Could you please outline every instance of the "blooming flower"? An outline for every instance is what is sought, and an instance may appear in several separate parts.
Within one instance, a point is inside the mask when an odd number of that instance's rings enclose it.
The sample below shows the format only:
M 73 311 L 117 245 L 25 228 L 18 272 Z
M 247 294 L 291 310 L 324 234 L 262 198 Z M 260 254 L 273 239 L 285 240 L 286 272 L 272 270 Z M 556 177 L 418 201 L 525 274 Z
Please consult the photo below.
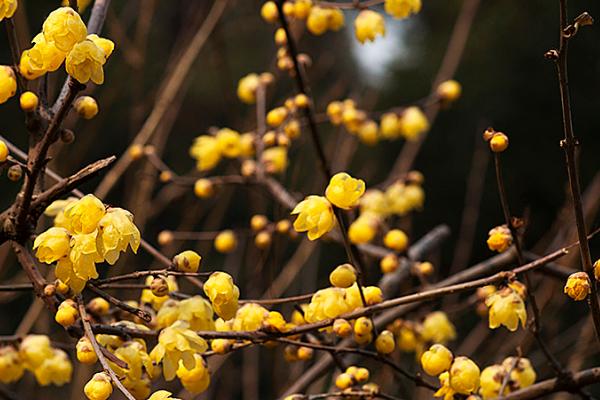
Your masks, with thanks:
M 206 171 L 215 167 L 221 159 L 221 155 L 219 143 L 215 137 L 206 135 L 203 135 L 196 138 L 190 150 L 190 156 L 197 161 L 197 169 L 200 171 Z
M 481 373 L 480 378 L 480 384 L 479 393 L 483 398 L 485 400 L 497 398 L 500 394 L 502 383 L 506 374 L 506 369 L 501 365 L 495 364 L 485 368 Z M 508 384 L 503 394 L 508 393 Z
M 334 175 L 331 179 L 325 193 L 326 197 L 331 203 L 340 208 L 349 209 L 357 206 L 361 197 L 365 191 L 365 184 L 363 180 L 353 178 L 347 173 L 342 172 Z
M 88 234 L 84 234 L 74 235 L 71 240 L 71 251 L 69 255 L 70 260 L 73 266 L 73 270 L 78 277 L 84 280 L 94 279 L 98 278 L 98 273 L 95 267 L 95 263 L 103 261 L 102 257 L 98 251 L 96 237 L 97 235 L 96 231 Z
M 70 381 L 73 368 L 67 354 L 63 350 L 57 349 L 52 349 L 52 354 L 49 358 L 45 358 L 41 364 L 35 369 L 33 371 L 37 381 L 42 386 L 47 386 L 51 384 L 58 386 L 61 386 Z
M 194 296 L 187 299 L 180 301 L 178 305 L 178 319 L 188 322 L 191 329 L 196 331 L 205 330 L 215 330 L 215 325 L 213 319 L 213 309 L 208 301 L 200 296 Z
M 0 104 L 4 103 L 10 98 L 15 95 L 17 87 L 15 75 L 11 67 L 6 66 L 0 66 Z
M 589 276 L 584 272 L 577 272 L 570 275 L 564 287 L 564 293 L 576 301 L 580 301 L 585 299 L 589 295 L 591 286 Z
M 36 252 L 36 256 L 40 262 L 50 264 L 57 261 L 62 258 L 66 257 L 69 253 L 70 249 L 70 236 L 67 230 L 63 228 L 52 227 L 36 237 L 33 248 Z
M 233 130 L 228 128 L 223 128 L 218 131 L 216 135 L 217 144 L 222 155 L 229 158 L 235 158 L 240 156 L 241 152 L 241 138 L 239 132 Z
M 335 318 L 342 314 L 346 313 L 353 310 L 346 300 L 346 290 L 339 288 L 332 287 L 319 290 L 312 296 L 311 301 L 305 311 L 304 316 L 307 322 L 311 323 L 327 319 Z
M 421 364 L 424 371 L 431 376 L 436 376 L 449 369 L 453 360 L 453 353 L 441 344 L 434 344 L 425 352 L 421 355 Z
M 488 234 L 487 244 L 489 249 L 500 253 L 506 251 L 512 244 L 513 239 L 511 233 L 509 229 L 506 225 L 501 225 L 490 230 Z
M 208 347 L 206 341 L 200 337 L 193 331 L 189 329 L 189 324 L 183 321 L 177 321 L 172 325 L 162 330 L 159 335 L 158 343 L 151 352 L 150 356 L 154 362 L 162 362 L 164 376 L 167 381 L 174 380 L 180 361 L 186 370 L 192 370 L 196 365 L 194 354 L 199 353 L 203 353 Z
M 61 7 L 50 13 L 43 24 L 43 34 L 47 41 L 54 44 L 61 51 L 66 53 L 72 50 L 75 45 L 85 40 L 87 33 L 87 29 L 79 14 L 70 7 Z
M 422 5 L 420 0 L 386 0 L 384 4 L 384 8 L 386 12 L 395 18 L 399 19 L 403 19 L 408 17 L 412 14 L 418 13 L 421 9 Z
M 98 233 L 97 240 L 98 252 L 109 264 L 114 265 L 118 259 L 120 252 L 125 252 L 129 245 L 135 254 L 139 247 L 141 239 L 140 232 L 133 222 L 133 215 L 128 211 L 121 208 L 109 208 L 98 224 Z
M 188 369 L 184 366 L 182 360 L 177 371 L 177 375 L 185 389 L 191 393 L 196 394 L 204 392 L 208 387 L 210 383 L 210 374 L 207 366 L 202 356 L 198 354 L 194 354 L 195 365 L 192 369 Z
M 6 18 L 11 18 L 14 14 L 16 10 L 18 5 L 18 1 L 16 0 L 0 0 L 0 21 L 1 21 Z
M 24 366 L 18 351 L 13 346 L 0 347 L 0 382 L 7 384 L 19 380 L 23 376 L 24 370 Z
M 109 398 L 112 393 L 113 389 L 111 381 L 108 375 L 104 372 L 100 372 L 95 374 L 86 384 L 84 387 L 84 393 L 89 400 L 105 400 Z
M 115 46 L 114 42 L 108 39 L 100 37 L 95 34 L 91 34 L 87 36 L 87 39 L 90 40 L 98 47 L 102 50 L 105 56 L 105 59 L 108 59 L 114 50 Z
M 411 106 L 404 110 L 400 116 L 398 121 L 400 132 L 404 138 L 410 141 L 414 141 L 422 134 L 428 131 L 430 125 L 425 114 L 421 110 L 421 109 L 415 106 Z
M 456 332 L 454 326 L 445 313 L 441 311 L 436 311 L 427 315 L 424 321 L 423 320 L 421 335 L 425 341 L 444 344 L 456 337 Z
M 210 300 L 216 313 L 225 320 L 231 319 L 235 314 L 238 308 L 239 291 L 238 287 L 234 284 L 233 279 L 230 275 L 224 272 L 217 271 L 210 275 L 209 279 L 204 284 L 203 290 Z
M 260 329 L 263 323 L 269 316 L 269 311 L 258 304 L 254 303 L 247 303 L 238 309 L 232 322 L 231 328 L 235 331 L 251 331 Z
M 368 9 L 360 12 L 356 18 L 354 23 L 355 27 L 355 35 L 359 42 L 364 43 L 367 41 L 374 41 L 378 35 L 385 36 L 385 23 L 381 14 Z
M 68 225 L 68 230 L 77 234 L 88 234 L 94 232 L 97 228 L 100 221 L 104 216 L 106 212 L 104 204 L 97 198 L 93 195 L 89 194 L 74 202 L 67 205 L 64 210 L 64 215 Z
M 449 372 L 449 382 L 452 389 L 458 393 L 467 395 L 473 393 L 478 389 L 480 376 L 480 368 L 472 360 L 463 356 L 456 357 L 451 366 Z
M 114 351 L 114 355 L 127 364 L 127 368 L 123 368 L 115 364 L 111 364 L 111 366 L 117 375 L 123 378 L 127 377 L 129 379 L 136 382 L 142 378 L 143 368 L 149 373 L 151 373 L 153 369 L 153 364 L 147 352 L 146 346 L 138 341 L 130 341 L 125 343 Z
M 153 393 L 148 399 L 149 400 L 179 400 L 179 399 L 172 397 L 171 398 L 172 393 L 165 390 L 160 390 L 158 391 Z
M 283 146 L 275 146 L 267 149 L 262 152 L 261 158 L 261 162 L 264 166 L 265 170 L 269 173 L 279 173 L 284 171 L 287 167 L 288 160 L 287 155 L 287 148 Z
M 315 240 L 332 230 L 335 225 L 335 218 L 332 207 L 328 200 L 324 197 L 320 196 L 311 195 L 296 205 L 291 214 L 299 214 L 293 225 L 295 230 L 299 232 L 303 232 L 308 231 L 308 236 L 309 240 Z
M 66 67 L 67 73 L 84 85 L 90 80 L 96 84 L 101 85 L 104 81 L 104 72 L 103 67 L 107 57 L 105 51 L 97 45 L 91 40 L 87 39 L 76 44 L 68 54 L 66 60 Z
M 525 326 L 527 315 L 525 305 L 522 297 L 510 287 L 507 287 L 490 295 L 486 298 L 485 303 L 489 308 L 489 326 L 492 330 L 502 325 L 511 331 L 515 331 L 518 327 L 519 320 L 522 326 Z

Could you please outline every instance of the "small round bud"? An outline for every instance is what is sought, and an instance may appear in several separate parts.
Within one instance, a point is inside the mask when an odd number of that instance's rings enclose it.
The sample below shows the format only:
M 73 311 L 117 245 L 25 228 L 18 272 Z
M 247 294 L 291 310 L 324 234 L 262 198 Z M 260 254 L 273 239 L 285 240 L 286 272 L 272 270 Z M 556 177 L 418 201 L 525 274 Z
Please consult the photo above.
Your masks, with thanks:
M 73 301 L 69 299 L 64 301 L 60 304 L 55 316 L 55 321 L 61 325 L 65 328 L 74 324 L 79 314 L 77 309 L 75 306 Z
M 441 83 L 437 88 L 436 92 L 439 98 L 443 101 L 448 102 L 452 102 L 457 100 L 461 96 L 462 90 L 461 84 L 454 80 L 448 80 Z
M 73 143 L 75 140 L 75 134 L 72 130 L 68 129 L 62 129 L 60 132 L 60 139 L 63 143 L 68 144 Z
M 91 342 L 88 338 L 84 336 L 84 337 L 80 338 L 76 346 L 76 353 L 78 361 L 84 364 L 93 364 L 97 362 L 98 358 L 94 350 Z
M 108 375 L 104 372 L 99 372 L 101 373 L 96 373 L 90 381 L 88 381 L 84 387 L 84 392 L 86 396 L 89 400 L 107 400 L 111 396 L 113 389 L 111 381 Z
M 208 198 L 214 196 L 214 186 L 210 179 L 202 178 L 196 181 L 194 185 L 194 193 L 197 197 L 202 198 Z
M 9 153 L 9 151 L 8 147 L 4 141 L 0 140 L 0 163 L 2 163 L 6 161 L 8 157 Z
M 489 143 L 490 147 L 493 152 L 498 153 L 505 151 L 508 147 L 509 143 L 509 141 L 508 137 L 504 134 L 500 132 L 496 132 L 491 139 Z
M 140 159 L 144 154 L 144 151 L 142 146 L 137 144 L 133 144 L 128 150 L 128 153 L 131 158 L 131 159 L 136 160 Z
M 44 296 L 49 297 L 54 296 L 56 292 L 56 286 L 53 284 L 47 284 L 44 288 Z
M 273 83 L 274 79 L 273 73 L 265 72 L 260 74 L 259 78 L 261 82 L 261 84 L 265 85 L 269 85 Z
M 383 330 L 375 340 L 375 346 L 378 353 L 383 354 L 389 354 L 393 352 L 395 348 L 395 341 L 394 336 L 392 332 L 388 330 Z
M 600 281 L 600 259 L 597 259 L 593 265 L 595 279 L 598 281 Z
M 367 382 L 370 376 L 369 370 L 366 368 L 349 367 L 345 372 L 351 374 L 356 382 L 361 383 Z
M 159 174 L 159 178 L 160 182 L 165 183 L 166 183 L 170 182 L 173 178 L 173 174 L 171 171 L 165 170 Z
M 288 233 L 291 227 L 291 223 L 289 220 L 285 219 L 281 220 L 276 223 L 275 228 L 276 232 L 283 234 Z
M 22 176 L 22 170 L 21 166 L 17 165 L 13 165 L 8 169 L 7 176 L 11 181 L 15 182 L 20 180 Z
M 343 337 L 347 337 L 352 333 L 353 329 L 351 325 L 347 320 L 343 319 L 336 319 L 333 324 L 333 332 L 338 336 Z
M 153 145 L 148 145 L 144 146 L 144 153 L 147 157 L 148 156 L 156 154 L 156 147 Z
M 277 146 L 285 147 L 289 147 L 291 144 L 290 138 L 285 134 L 278 134 L 276 137 Z
M 256 172 L 256 162 L 253 160 L 245 160 L 242 162 L 241 169 L 241 175 L 245 177 L 249 177 L 255 174 Z
M 168 230 L 164 230 L 159 233 L 157 240 L 159 245 L 164 246 L 168 245 L 172 243 L 174 239 L 174 236 L 172 232 Z
M 34 111 L 37 107 L 39 103 L 39 101 L 38 96 L 34 93 L 30 91 L 27 91 L 20 95 L 20 106 L 23 111 L 30 112 Z
M 357 335 L 363 335 L 361 336 L 367 335 L 372 333 L 373 329 L 373 324 L 371 320 L 367 317 L 362 316 L 364 317 L 360 317 L 355 321 L 354 328 L 354 333 Z
M 310 101 L 307 95 L 303 93 L 299 93 L 301 94 L 296 95 L 294 99 L 294 101 L 295 105 L 299 108 L 305 108 L 309 106 Z
M 173 258 L 173 262 L 175 267 L 178 271 L 185 272 L 197 272 L 200 266 L 201 256 L 196 252 L 191 250 L 187 250 L 178 254 Z
M 266 231 L 260 231 L 255 237 L 254 244 L 255 242 L 256 247 L 262 250 L 266 249 L 270 246 L 272 237 L 270 233 Z
M 98 113 L 99 109 L 98 105 L 96 101 L 93 97 L 89 96 L 81 96 L 75 101 L 74 106 L 76 112 L 83 118 L 88 120 L 94 118 Z
M 395 272 L 399 266 L 399 260 L 395 253 L 389 253 L 381 259 L 380 264 L 380 266 L 381 272 L 385 274 Z
M 356 271 L 354 267 L 350 264 L 347 263 L 337 266 L 331 273 L 329 277 L 330 282 L 334 287 L 343 288 L 347 288 L 353 285 L 356 281 Z
M 275 131 L 268 131 L 263 135 L 262 140 L 265 146 L 269 147 L 275 145 L 277 141 L 277 135 Z
M 274 1 L 266 1 L 261 8 L 261 15 L 264 20 L 269 23 L 273 23 L 277 21 L 279 13 L 278 12 L 277 7 Z
M 158 297 L 163 297 L 168 295 L 169 293 L 169 289 L 167 281 L 164 278 L 160 277 L 155 277 L 150 284 L 150 288 L 152 292 L 152 294 Z
M 287 44 L 287 37 L 284 29 L 282 28 L 278 28 L 275 33 L 274 39 L 275 37 L 275 43 L 280 46 Z
M 287 137 L 289 139 L 295 139 L 299 137 L 301 133 L 301 129 L 300 122 L 296 119 L 290 119 L 284 126 L 284 133 Z
M 484 132 L 482 136 L 483 136 L 484 141 L 489 142 L 492 138 L 496 132 L 494 128 L 490 127 L 488 127 Z
M 336 387 L 340 389 L 340 390 L 344 390 L 348 388 L 353 385 L 354 381 L 352 375 L 351 375 L 347 373 L 342 373 L 336 378 L 335 383 Z
M 237 239 L 235 233 L 231 230 L 224 230 L 219 233 L 215 238 L 214 242 L 214 246 L 217 251 L 221 253 L 230 253 L 236 249 L 237 245 Z
M 434 267 L 432 263 L 430 262 L 419 262 L 414 265 L 414 269 L 415 273 L 420 274 L 418 275 L 428 276 L 432 275 L 434 271 Z
M 397 229 L 393 229 L 388 231 L 384 237 L 384 245 L 389 248 L 399 252 L 403 251 L 407 248 L 408 244 L 408 236 L 401 230 Z
M 266 228 L 267 225 L 269 221 L 268 220 L 266 216 L 260 214 L 256 214 L 251 217 L 250 224 L 251 229 L 256 232 L 260 231 Z
M 577 272 L 570 275 L 568 279 L 564 288 L 564 293 L 576 301 L 580 301 L 586 299 L 589 294 L 591 289 L 591 285 L 589 277 L 586 272 Z
M 60 280 L 56 280 L 55 283 L 57 292 L 63 295 L 67 295 L 68 294 L 70 290 L 69 286 Z
M 421 366 L 426 373 L 431 376 L 436 376 L 450 368 L 453 358 L 453 353 L 444 346 L 440 344 L 434 344 L 425 352 L 421 355 Z
M 313 353 L 314 353 L 313 349 L 305 346 L 302 346 L 298 348 L 297 352 L 297 356 L 299 360 L 305 361 L 309 360 L 313 357 Z
M 278 107 L 269 111 L 266 116 L 266 121 L 269 126 L 273 127 L 277 127 L 281 125 L 287 117 L 289 112 L 285 107 Z
M 88 302 L 87 307 L 90 312 L 95 315 L 99 316 L 103 316 L 108 314 L 110 309 L 110 303 L 102 297 L 96 297 Z
M 211 341 L 211 350 L 218 354 L 224 354 L 228 352 L 231 348 L 233 344 L 234 343 L 230 340 L 221 338 L 218 338 Z

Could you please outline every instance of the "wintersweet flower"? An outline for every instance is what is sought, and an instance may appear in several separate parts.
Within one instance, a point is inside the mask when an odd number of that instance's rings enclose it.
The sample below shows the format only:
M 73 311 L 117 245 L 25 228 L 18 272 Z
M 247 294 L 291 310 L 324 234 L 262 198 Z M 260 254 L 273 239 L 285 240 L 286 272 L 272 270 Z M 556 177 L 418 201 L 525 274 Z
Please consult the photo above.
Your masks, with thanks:
M 521 357 L 517 360 L 513 357 L 507 357 L 502 363 L 502 365 L 506 371 L 511 370 L 510 375 L 510 385 L 511 390 L 517 390 L 525 388 L 534 384 L 536 379 L 537 375 L 529 359 Z
M 45 359 L 50 359 L 53 355 L 53 350 L 50 343 L 50 339 L 45 335 L 27 335 L 22 341 L 19 348 L 19 354 L 25 368 L 29 370 L 35 370 L 43 363 Z
M 385 24 L 383 16 L 379 13 L 368 9 L 360 12 L 356 18 L 354 23 L 355 29 L 355 35 L 359 42 L 364 44 L 367 41 L 374 41 L 377 36 L 385 36 Z
M 110 265 L 114 265 L 118 259 L 121 252 L 125 252 L 128 246 L 136 253 L 139 247 L 141 239 L 140 232 L 133 222 L 133 215 L 128 211 L 121 208 L 109 208 L 98 224 L 98 231 L 97 242 L 98 252 Z
M 159 335 L 158 343 L 151 352 L 150 356 L 154 362 L 162 362 L 164 376 L 167 381 L 172 381 L 175 377 L 181 361 L 184 368 L 191 371 L 196 365 L 194 354 L 199 353 L 203 353 L 208 347 L 206 341 L 189 328 L 189 324 L 183 321 L 177 321 L 172 325 L 162 330 Z
M 386 0 L 384 4 L 384 8 L 386 12 L 395 18 L 399 19 L 403 19 L 408 17 L 413 14 L 420 12 L 422 5 L 421 0 Z
M 143 289 L 141 294 L 140 301 L 142 303 L 151 305 L 154 310 L 156 311 L 160 310 L 164 303 L 169 300 L 169 296 L 157 296 L 153 293 L 151 289 Z M 178 285 L 176 280 L 174 276 L 169 276 L 164 280 L 166 280 L 169 292 L 178 291 Z M 150 285 L 154 278 L 150 276 L 146 278 L 145 284 L 148 286 Z
M 448 371 L 442 373 L 438 376 L 440 383 L 440 388 L 434 393 L 434 397 L 442 397 L 446 400 L 454 400 L 454 396 L 456 392 L 450 385 L 450 375 Z
M 342 314 L 346 313 L 353 310 L 346 300 L 346 290 L 339 288 L 332 287 L 319 290 L 312 296 L 311 301 L 305 311 L 304 316 L 307 322 L 312 323 L 327 319 L 335 318 Z
M 89 400 L 107 400 L 113 392 L 113 389 L 111 381 L 108 375 L 104 372 L 100 372 L 95 374 L 86 384 L 84 387 L 84 393 Z
M 263 323 L 269 316 L 269 311 L 260 305 L 255 303 L 247 303 L 238 309 L 232 322 L 231 328 L 235 331 L 252 331 L 260 329 Z
M 93 195 L 89 194 L 78 200 L 67 205 L 64 210 L 64 216 L 68 224 L 68 230 L 76 234 L 88 234 L 94 232 L 97 228 L 100 221 L 104 216 L 106 212 L 104 204 L 97 198 Z
M 420 135 L 428 131 L 430 126 L 429 122 L 421 109 L 415 106 L 411 106 L 404 110 L 400 116 L 398 121 L 400 132 L 405 139 L 411 141 L 417 140 Z
M 158 391 L 153 393 L 148 399 L 149 400 L 179 400 L 179 399 L 172 397 L 171 398 L 172 393 L 165 390 L 160 390 Z
M 1 21 L 6 18 L 12 18 L 18 6 L 18 1 L 16 0 L 0 0 L 0 21 Z
M 91 80 L 94 83 L 99 85 L 104 83 L 104 72 L 103 67 L 107 58 L 105 51 L 91 40 L 87 39 L 76 44 L 68 54 L 66 60 L 66 67 L 67 73 L 81 83 L 85 84 Z
M 216 313 L 225 320 L 231 319 L 235 314 L 238 308 L 239 291 L 238 287 L 234 284 L 233 279 L 230 275 L 224 272 L 217 271 L 210 275 L 209 279 L 204 284 L 203 290 L 210 300 Z
M 71 380 L 72 372 L 73 368 L 68 356 L 63 350 L 57 349 L 52 349 L 52 355 L 44 360 L 37 368 L 33 370 L 35 376 L 38 383 L 42 386 L 47 386 L 51 384 L 58 386 L 62 386 L 63 385 Z
M 29 62 L 28 67 L 33 71 L 40 71 L 49 72 L 56 71 L 62 64 L 66 58 L 66 53 L 57 48 L 54 42 L 47 41 L 43 33 L 36 35 L 32 41 L 34 45 L 28 52 Z
M 441 344 L 434 344 L 425 352 L 421 355 L 421 364 L 424 371 L 431 376 L 436 376 L 445 371 L 449 370 L 453 360 L 453 355 L 451 351 Z
M 427 315 L 424 321 L 423 320 L 421 335 L 423 340 L 431 342 L 444 344 L 451 340 L 455 339 L 456 335 L 455 327 L 449 319 L 448 320 L 447 314 L 441 311 L 436 311 Z
M 15 95 L 17 87 L 16 78 L 12 68 L 5 66 L 0 66 L 0 104 L 4 103 L 10 98 Z
M 520 320 L 522 327 L 526 326 L 527 314 L 523 298 L 515 291 L 511 287 L 507 287 L 492 294 L 486 298 L 485 303 L 489 309 L 489 326 L 491 330 L 503 325 L 512 332 L 516 330 Z
M 273 174 L 283 172 L 287 168 L 288 160 L 288 151 L 286 147 L 282 146 L 275 146 L 264 150 L 261 156 L 261 162 L 264 166 L 266 172 Z
M 293 215 L 297 214 L 298 216 L 293 224 L 294 228 L 297 232 L 303 232 L 307 231 L 309 240 L 315 240 L 329 232 L 334 228 L 336 222 L 331 203 L 326 198 L 321 196 L 311 195 L 304 200 L 297 204 L 291 213 Z
M 100 37 L 95 34 L 91 34 L 87 36 L 87 39 L 91 41 L 98 47 L 102 50 L 105 56 L 105 59 L 108 59 L 114 50 L 115 46 L 114 42 L 108 39 Z
M 487 244 L 489 249 L 500 253 L 506 251 L 512 244 L 513 240 L 512 235 L 509 229 L 506 225 L 501 225 L 490 230 L 488 234 Z
M 178 319 L 188 322 L 192 330 L 197 331 L 207 330 L 206 331 L 214 330 L 215 326 L 213 318 L 213 309 L 208 301 L 200 296 L 194 296 L 187 299 L 180 301 L 178 305 Z
M 146 346 L 138 341 L 128 341 L 114 351 L 115 356 L 127 364 L 127 368 L 122 368 L 115 364 L 111 363 L 111 366 L 117 375 L 123 378 L 127 378 L 133 381 L 137 381 L 142 379 L 143 370 L 149 373 L 151 373 L 153 369 L 153 364 L 151 359 L 147 352 Z
M 230 158 L 236 158 L 240 156 L 241 152 L 241 138 L 239 132 L 228 128 L 224 128 L 217 131 L 216 138 L 220 153 L 225 157 Z
M 483 369 L 480 376 L 480 384 L 479 393 L 483 398 L 484 400 L 493 399 L 499 397 L 506 371 L 502 365 L 494 364 Z M 503 394 L 503 395 L 509 392 L 508 384 Z
M 40 262 L 50 264 L 57 261 L 62 258 L 66 257 L 69 253 L 70 249 L 70 242 L 71 238 L 67 230 L 63 228 L 52 227 L 36 237 L 33 248 L 36 252 L 36 256 Z
M 590 292 L 591 286 L 589 275 L 585 272 L 577 272 L 570 275 L 564 287 L 564 293 L 576 301 L 580 301 L 586 299 Z
M 197 161 L 197 169 L 200 171 L 206 171 L 215 167 L 221 159 L 221 155 L 219 143 L 215 137 L 206 135 L 203 135 L 196 138 L 190 150 L 190 156 Z
M 194 354 L 195 365 L 192 369 L 188 369 L 184 366 L 182 360 L 177 371 L 177 375 L 186 390 L 193 394 L 198 394 L 204 392 L 208 387 L 210 383 L 210 374 L 207 366 L 202 356 L 198 354 Z
M 331 203 L 340 208 L 349 209 L 357 206 L 361 197 L 365 191 L 365 182 L 360 179 L 355 179 L 345 172 L 341 172 L 334 175 L 331 179 L 325 193 L 326 197 Z
M 480 368 L 472 360 L 463 356 L 455 358 L 449 370 L 449 382 L 452 389 L 458 393 L 466 395 L 473 393 L 478 389 L 480 377 Z
M 18 351 L 13 346 L 0 347 L 0 382 L 6 384 L 14 382 L 18 380 L 23 376 L 24 370 L 24 366 Z
M 256 101 L 256 91 L 260 84 L 260 79 L 259 75 L 255 73 L 252 73 L 245 76 L 239 80 L 237 90 L 237 95 L 239 99 L 243 102 L 247 104 L 254 104 Z
M 94 230 L 94 233 L 74 235 L 71 240 L 71 251 L 69 255 L 69 258 L 73 266 L 73 270 L 78 277 L 84 280 L 94 279 L 98 278 L 98 273 L 95 267 L 95 263 L 102 262 L 103 258 L 98 251 L 96 238 L 97 234 Z
M 56 276 L 62 283 L 66 285 L 76 294 L 81 293 L 86 284 L 87 280 L 78 276 L 75 272 L 73 264 L 69 258 L 65 258 L 63 259 L 59 259 L 57 263 L 55 272 Z
M 71 51 L 76 44 L 82 42 L 87 37 L 87 29 L 79 14 L 70 7 L 61 7 L 50 13 L 43 24 L 43 33 L 47 41 L 55 44 L 58 49 L 65 53 Z

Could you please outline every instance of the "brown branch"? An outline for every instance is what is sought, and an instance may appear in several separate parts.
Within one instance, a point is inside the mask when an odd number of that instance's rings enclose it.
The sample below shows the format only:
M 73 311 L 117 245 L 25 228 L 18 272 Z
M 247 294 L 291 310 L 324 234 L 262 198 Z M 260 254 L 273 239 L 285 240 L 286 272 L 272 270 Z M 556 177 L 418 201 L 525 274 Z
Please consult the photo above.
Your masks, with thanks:
M 152 320 L 152 316 L 147 312 L 136 307 L 134 307 L 127 303 L 122 301 L 115 297 L 105 292 L 94 285 L 88 282 L 87 287 L 89 290 L 95 293 L 106 300 L 110 303 L 121 309 L 138 317 L 149 324 Z
M 44 294 L 44 287 L 47 285 L 45 280 L 36 267 L 34 259 L 26 248 L 16 241 L 12 241 L 11 244 L 19 262 L 33 285 L 34 290 L 37 296 L 43 300 L 52 312 L 56 312 L 58 301 L 54 296 L 50 297 Z

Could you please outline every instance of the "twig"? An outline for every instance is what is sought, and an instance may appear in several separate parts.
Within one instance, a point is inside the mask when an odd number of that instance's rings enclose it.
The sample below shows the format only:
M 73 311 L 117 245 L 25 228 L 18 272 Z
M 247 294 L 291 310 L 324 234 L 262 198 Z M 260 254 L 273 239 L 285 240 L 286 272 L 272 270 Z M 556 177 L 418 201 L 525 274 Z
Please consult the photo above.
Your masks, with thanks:
M 148 313 L 138 308 L 132 306 L 105 292 L 94 285 L 88 282 L 87 287 L 89 290 L 95 293 L 106 300 L 110 303 L 121 309 L 138 317 L 148 323 L 152 321 L 152 316 Z

